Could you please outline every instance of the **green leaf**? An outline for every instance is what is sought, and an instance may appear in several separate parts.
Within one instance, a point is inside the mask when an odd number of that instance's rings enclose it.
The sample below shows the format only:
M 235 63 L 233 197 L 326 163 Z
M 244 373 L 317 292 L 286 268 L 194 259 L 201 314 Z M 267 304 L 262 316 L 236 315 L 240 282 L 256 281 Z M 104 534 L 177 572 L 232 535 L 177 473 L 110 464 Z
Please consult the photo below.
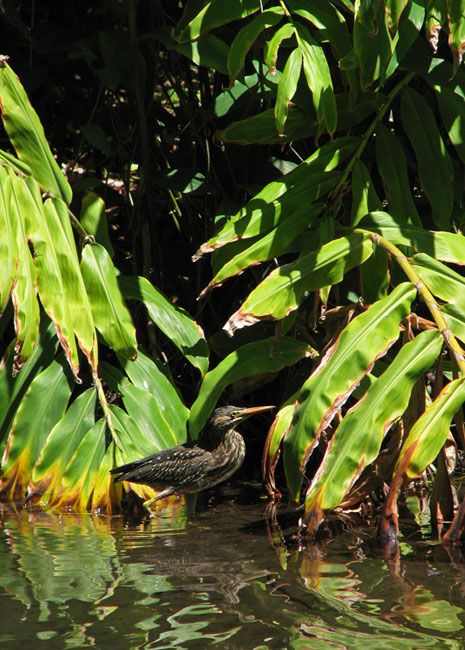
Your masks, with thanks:
M 366 88 L 379 78 L 385 70 L 392 55 L 392 43 L 387 26 L 387 16 L 384 10 L 384 2 L 358 2 L 356 6 L 356 10 L 353 33 L 354 48 L 359 64 L 361 72 L 361 83 L 362 89 Z
M 300 16 L 308 21 L 321 31 L 322 36 L 327 39 L 338 54 L 339 58 L 343 57 L 351 51 L 352 47 L 352 42 L 348 32 L 347 22 L 342 15 L 331 3 L 326 0 L 314 0 L 310 3 L 305 0 L 287 0 L 286 4 L 291 9 L 293 14 Z
M 37 339 L 40 318 L 36 292 L 37 273 L 28 243 L 28 233 L 21 210 L 22 206 L 18 202 L 13 183 L 13 177 L 8 177 L 4 185 L 9 201 L 8 215 L 11 223 L 11 228 L 16 236 L 17 257 L 16 264 L 16 281 L 12 290 L 12 294 L 15 316 L 16 340 L 15 348 L 17 352 L 16 365 L 18 369 L 26 359 L 30 356 Z
M 337 111 L 330 70 L 323 50 L 312 37 L 308 29 L 300 23 L 296 23 L 295 26 L 299 44 L 303 58 L 303 67 L 308 86 L 312 93 L 312 98 L 319 124 L 324 122 L 328 133 L 332 134 L 336 130 L 337 122 Z
M 391 33 L 392 34 L 396 32 L 398 27 L 399 21 L 403 11 L 409 3 L 409 0 L 383 0 L 388 19 L 388 27 Z
M 276 128 L 280 137 L 284 132 L 284 127 L 287 119 L 289 104 L 296 92 L 302 66 L 302 53 L 299 48 L 295 48 L 288 57 L 281 77 L 279 81 L 276 101 L 274 111 L 276 123 Z
M 200 388 L 199 394 L 191 409 L 189 430 L 191 435 L 195 437 L 203 427 L 225 388 L 232 383 L 253 375 L 270 372 L 276 372 L 287 366 L 291 365 L 310 354 L 309 345 L 286 337 L 277 340 L 269 338 L 242 346 L 229 355 L 218 364 L 216 368 L 206 374 Z
M 177 432 L 176 439 L 185 441 L 185 432 L 189 411 L 182 401 L 176 389 L 162 364 L 152 359 L 139 350 L 138 356 L 135 361 L 130 361 L 120 358 L 121 364 L 133 384 L 139 388 L 148 392 L 154 398 L 161 415 L 166 422 L 170 430 Z
M 154 451 L 168 448 L 186 441 L 186 437 L 185 421 L 183 426 L 177 427 L 177 421 L 174 425 L 177 428 L 172 428 L 171 422 L 166 417 L 167 413 L 154 396 L 147 391 L 131 384 L 129 382 L 121 386 L 121 391 L 123 402 L 128 413 L 136 423 L 138 427 L 146 438 L 153 441 Z M 168 418 L 170 414 L 168 411 Z
M 454 65 L 455 71 L 461 63 L 465 47 L 465 0 L 448 0 L 448 7 L 449 31 L 449 46 L 454 57 Z
M 380 212 L 373 212 L 362 219 L 358 226 L 367 230 L 378 233 L 396 245 L 403 245 L 411 247 L 417 252 L 423 252 L 441 261 L 465 265 L 465 237 L 461 234 L 439 231 L 430 231 L 391 217 L 388 213 Z
M 223 0 L 211 0 L 199 5 L 198 3 L 188 2 L 185 6 L 183 15 L 174 30 L 173 36 L 177 42 L 181 43 L 197 39 L 201 35 L 215 28 L 228 23 L 234 20 L 245 17 L 259 10 L 261 6 L 259 0 L 240 0 L 230 3 Z
M 15 202 L 25 222 L 28 235 L 34 246 L 34 259 L 37 276 L 37 287 L 43 307 L 50 318 L 54 323 L 62 346 L 75 376 L 78 380 L 79 362 L 71 312 L 69 307 L 68 298 L 72 299 L 75 290 L 75 275 L 79 273 L 77 255 L 74 260 L 67 256 L 67 239 L 63 235 L 60 222 L 55 211 L 47 209 L 52 205 L 50 201 L 43 205 L 39 186 L 31 179 L 28 184 L 23 180 L 15 176 L 12 180 L 12 191 Z M 92 348 L 93 336 L 92 321 L 89 344 Z M 80 317 L 84 311 L 81 307 Z
M 113 257 L 114 251 L 110 239 L 108 231 L 108 226 L 105 213 L 105 203 L 99 196 L 92 192 L 87 192 L 82 200 L 80 216 L 80 222 L 85 231 L 90 235 L 92 235 L 98 243 L 105 247 L 111 257 Z
M 112 346 L 116 352 L 127 358 L 135 358 L 137 354 L 137 345 L 134 327 L 130 314 L 123 300 L 116 278 L 115 269 L 106 249 L 98 244 L 88 244 L 83 247 L 81 262 L 81 270 L 91 305 L 95 324 L 108 345 Z
M 219 286 L 227 279 L 242 272 L 249 267 L 274 258 L 289 251 L 289 247 L 304 230 L 312 225 L 325 206 L 321 202 L 307 206 L 304 210 L 297 209 L 291 210 L 284 222 L 256 241 L 226 262 L 215 275 L 206 288 L 202 291 L 201 296 L 213 288 Z
M 59 167 L 47 143 L 42 125 L 35 111 L 30 104 L 26 93 L 19 80 L 4 59 L 0 64 L 0 92 L 2 119 L 7 133 L 20 159 L 30 167 L 32 175 L 44 189 L 54 196 L 63 199 L 68 205 L 72 197 L 71 189 L 65 177 Z
M 263 58 L 269 70 L 273 75 L 276 71 L 276 64 L 279 48 L 283 40 L 291 38 L 294 34 L 294 26 L 290 23 L 286 23 L 276 31 L 266 44 Z
M 358 159 L 353 166 L 352 175 L 352 202 L 351 219 L 352 225 L 356 225 L 368 212 L 377 210 L 381 207 L 381 203 L 366 165 Z
M 252 291 L 239 310 L 232 315 L 224 327 L 227 332 L 232 334 L 236 329 L 253 324 L 261 320 L 282 319 L 298 307 L 307 292 L 317 290 L 330 284 L 335 284 L 341 281 L 346 271 L 363 263 L 372 254 L 372 244 L 367 236 L 352 235 L 333 240 L 314 251 L 298 258 L 295 262 L 274 270 Z
M 71 459 L 78 446 L 90 428 L 94 425 L 95 417 L 96 392 L 95 388 L 89 388 L 73 402 L 62 419 L 57 423 L 50 433 L 33 469 L 31 480 L 28 486 L 28 494 L 33 496 L 34 502 L 39 496 L 41 505 L 52 505 L 60 496 L 62 478 Z
M 293 170 L 283 176 L 278 180 L 268 184 L 257 194 L 235 215 L 230 219 L 220 231 L 205 244 L 201 246 L 194 259 L 198 259 L 201 255 L 211 252 L 228 243 L 266 233 L 274 228 L 292 211 L 298 210 L 305 213 L 312 202 L 320 198 L 338 182 L 340 175 L 329 173 L 347 158 L 356 148 L 360 142 L 358 138 L 336 139 L 320 148 Z
M 58 501 L 56 502 L 56 506 L 71 508 L 82 511 L 90 509 L 92 495 L 96 481 L 105 453 L 105 439 L 106 421 L 101 419 L 87 432 L 74 453 L 71 460 L 66 469 L 62 479 L 62 487 Z
M 337 507 L 364 468 L 376 458 L 379 453 L 383 439 L 390 427 L 403 413 L 408 405 L 411 392 L 416 382 L 434 363 L 440 353 L 442 345 L 442 337 L 438 332 L 429 330 L 420 334 L 412 341 L 403 346 L 401 350 L 385 372 L 371 384 L 363 398 L 349 410 L 337 428 L 320 466 L 317 476 L 308 489 L 305 506 L 306 518 L 319 517 L 319 512 Z
M 118 279 L 121 290 L 126 299 L 133 298 L 143 301 L 146 306 L 151 318 L 164 333 L 178 348 L 194 367 L 198 368 L 203 376 L 208 368 L 209 349 L 202 330 L 199 326 L 186 311 L 175 305 L 160 291 L 156 288 L 145 278 L 133 276 L 120 276 Z
M 231 44 L 228 55 L 227 64 L 230 80 L 233 83 L 242 70 L 247 53 L 262 31 L 277 24 L 285 14 L 281 7 L 274 7 L 274 8 L 266 10 L 256 16 L 248 23 L 241 27 Z
M 465 104 L 464 97 L 456 93 L 451 89 L 444 86 L 435 86 L 436 95 L 443 123 L 449 135 L 449 137 L 462 161 L 465 162 Z
M 389 211 L 394 217 L 421 227 L 421 221 L 412 197 L 408 175 L 406 158 L 402 147 L 398 139 L 383 125 L 379 123 L 376 133 L 376 153 L 377 165 L 385 186 L 389 202 Z
M 2 462 L 2 477 L 0 481 L 0 494 L 6 495 L 11 499 L 20 499 L 25 495 L 26 489 L 31 477 L 33 467 L 39 456 L 50 431 L 63 416 L 71 393 L 71 382 L 60 363 L 54 361 L 41 373 L 35 377 L 21 403 L 10 431 L 5 455 Z
M 465 378 L 459 378 L 449 383 L 445 387 L 412 427 L 403 445 L 395 468 L 394 473 L 401 467 L 404 476 L 411 479 L 423 472 L 426 467 L 435 460 L 448 435 L 452 419 L 465 400 Z
M 417 272 L 421 279 L 435 296 L 446 302 L 456 304 L 459 309 L 465 310 L 465 278 L 461 275 L 444 264 L 430 256 L 425 254 L 417 254 L 412 259 L 412 265 Z
M 401 117 L 404 128 L 415 152 L 420 180 L 425 193 L 432 207 L 433 219 L 436 225 L 444 230 L 449 228 L 453 204 L 453 170 L 451 162 L 440 134 L 435 118 L 427 101 L 418 93 L 410 88 L 404 88 L 401 97 Z
M 0 165 L 0 273 L 0 316 L 1 316 L 8 302 L 16 275 L 16 261 L 18 257 L 18 246 L 14 229 L 14 221 L 16 213 L 10 217 L 9 210 L 10 193 L 6 186 L 13 181 L 11 179 L 7 180 L 7 175 L 3 166 Z
M 335 343 L 325 355 L 320 364 L 303 385 L 301 391 L 299 408 L 294 418 L 294 425 L 284 444 L 284 465 L 288 484 L 293 499 L 298 499 L 304 466 L 322 431 L 328 427 L 336 412 L 345 402 L 364 376 L 369 372 L 378 358 L 382 356 L 397 339 L 400 332 L 400 321 L 410 312 L 410 306 L 416 295 L 416 288 L 410 283 L 403 283 L 394 289 L 391 294 L 376 303 L 349 323 L 341 333 Z

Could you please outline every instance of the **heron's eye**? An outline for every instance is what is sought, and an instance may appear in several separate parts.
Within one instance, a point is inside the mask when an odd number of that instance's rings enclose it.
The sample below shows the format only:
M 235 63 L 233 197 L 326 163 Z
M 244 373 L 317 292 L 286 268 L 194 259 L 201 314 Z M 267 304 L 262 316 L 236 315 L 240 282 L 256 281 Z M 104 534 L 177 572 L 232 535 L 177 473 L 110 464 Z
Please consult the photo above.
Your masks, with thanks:
M 232 418 L 238 417 L 241 413 L 241 411 L 237 410 L 233 411 L 231 411 L 230 416 Z

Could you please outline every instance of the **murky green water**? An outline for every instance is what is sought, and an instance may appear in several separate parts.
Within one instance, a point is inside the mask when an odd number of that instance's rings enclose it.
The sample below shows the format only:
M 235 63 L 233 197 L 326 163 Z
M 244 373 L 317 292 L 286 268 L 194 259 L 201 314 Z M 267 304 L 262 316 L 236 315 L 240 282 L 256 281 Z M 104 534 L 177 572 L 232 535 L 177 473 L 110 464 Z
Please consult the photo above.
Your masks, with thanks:
M 187 523 L 180 506 L 145 525 L 125 522 L 122 518 L 23 511 L 16 513 L 11 506 L 0 503 L 0 647 L 24 650 L 78 648 L 119 649 L 205 648 L 211 644 L 223 649 L 376 649 L 465 648 L 465 566 L 461 564 L 459 551 L 453 558 L 438 544 L 404 539 L 398 561 L 386 562 L 366 529 L 361 537 L 345 531 L 300 550 L 295 540 L 295 517 L 278 512 L 278 522 L 271 523 L 264 514 L 266 503 L 257 499 L 252 504 L 236 494 L 234 500 L 225 493 Z

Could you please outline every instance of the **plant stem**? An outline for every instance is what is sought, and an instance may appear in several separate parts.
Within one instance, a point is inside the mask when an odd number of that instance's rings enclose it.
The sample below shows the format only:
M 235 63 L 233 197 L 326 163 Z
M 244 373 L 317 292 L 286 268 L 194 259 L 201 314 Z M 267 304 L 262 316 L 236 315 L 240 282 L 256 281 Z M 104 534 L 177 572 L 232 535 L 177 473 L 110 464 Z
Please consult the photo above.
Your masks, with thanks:
M 465 355 L 463 350 L 448 326 L 440 309 L 433 295 L 422 279 L 413 267 L 408 259 L 399 248 L 387 239 L 378 234 L 357 227 L 353 232 L 368 233 L 373 243 L 383 248 L 391 254 L 405 273 L 408 278 L 415 286 L 418 292 L 428 308 L 435 322 L 445 341 L 446 345 L 450 351 L 462 375 L 465 376 Z

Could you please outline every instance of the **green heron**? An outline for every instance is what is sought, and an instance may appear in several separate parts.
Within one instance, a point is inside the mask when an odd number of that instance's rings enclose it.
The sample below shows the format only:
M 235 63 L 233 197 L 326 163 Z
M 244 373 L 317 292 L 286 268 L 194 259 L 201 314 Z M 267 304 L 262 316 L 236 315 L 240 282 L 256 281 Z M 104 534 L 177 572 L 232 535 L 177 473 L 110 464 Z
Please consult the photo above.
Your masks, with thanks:
M 225 406 L 215 409 L 204 428 L 200 433 L 198 440 L 157 452 L 146 457 L 112 469 L 110 474 L 119 474 L 115 481 L 126 481 L 148 485 L 156 490 L 162 490 L 158 495 L 142 503 L 145 509 L 152 516 L 150 507 L 155 501 L 175 494 L 184 495 L 193 494 L 222 482 L 231 476 L 242 465 L 245 455 L 245 443 L 241 434 L 235 430 L 235 426 L 252 415 L 273 409 L 273 406 L 262 406 L 246 408 L 231 406 Z

